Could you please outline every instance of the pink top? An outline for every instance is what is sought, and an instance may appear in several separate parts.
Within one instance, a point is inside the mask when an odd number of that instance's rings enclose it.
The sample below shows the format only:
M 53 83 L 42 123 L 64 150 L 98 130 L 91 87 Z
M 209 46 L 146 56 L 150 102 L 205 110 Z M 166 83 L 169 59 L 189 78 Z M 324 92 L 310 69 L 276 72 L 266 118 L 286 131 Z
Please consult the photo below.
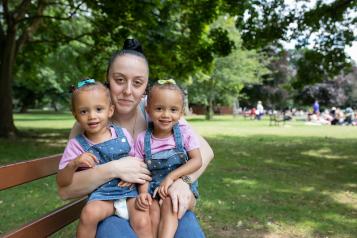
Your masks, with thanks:
M 194 149 L 198 149 L 199 147 L 199 142 L 196 136 L 193 132 L 190 126 L 185 123 L 185 121 L 181 123 L 181 119 L 179 125 L 179 126 L 182 136 L 183 143 L 184 149 L 188 152 Z M 166 138 L 160 139 L 162 138 L 155 138 L 152 134 L 151 139 L 151 150 L 152 154 L 154 154 L 158 152 L 170 149 L 175 148 L 176 144 L 174 138 L 174 136 L 172 135 Z M 145 135 L 145 131 L 138 135 L 137 139 L 135 142 L 134 149 L 134 153 L 135 157 L 141 158 L 145 158 L 144 141 Z
M 67 164 L 71 161 L 75 159 L 80 155 L 85 152 L 81 146 L 75 138 L 71 138 L 68 142 L 66 147 L 59 164 L 59 168 L 60 170 L 66 167 Z M 128 131 L 124 128 L 122 128 L 123 132 L 126 137 L 129 144 L 131 148 L 129 155 L 132 156 L 134 155 L 134 149 L 133 145 L 134 143 L 132 137 Z M 118 138 L 114 128 L 110 126 L 110 130 L 112 139 Z M 91 142 L 88 138 L 84 138 L 90 143 L 88 144 L 93 145 L 96 143 Z

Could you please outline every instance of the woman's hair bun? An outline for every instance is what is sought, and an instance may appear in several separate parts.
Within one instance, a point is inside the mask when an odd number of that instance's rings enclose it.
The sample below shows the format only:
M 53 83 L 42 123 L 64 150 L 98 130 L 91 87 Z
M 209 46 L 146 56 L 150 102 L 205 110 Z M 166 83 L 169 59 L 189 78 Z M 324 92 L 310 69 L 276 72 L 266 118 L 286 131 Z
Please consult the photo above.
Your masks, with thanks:
M 123 50 L 131 50 L 139 52 L 143 54 L 143 50 L 141 45 L 139 41 L 136 39 L 126 39 L 124 42 L 123 46 Z

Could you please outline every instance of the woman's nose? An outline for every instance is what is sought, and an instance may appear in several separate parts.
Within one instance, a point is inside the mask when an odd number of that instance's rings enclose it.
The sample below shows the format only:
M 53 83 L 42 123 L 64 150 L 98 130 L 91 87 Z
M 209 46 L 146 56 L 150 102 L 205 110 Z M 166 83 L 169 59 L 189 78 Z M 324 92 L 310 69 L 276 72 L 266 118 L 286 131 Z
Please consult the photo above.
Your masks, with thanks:
M 124 93 L 128 95 L 130 95 L 132 92 L 132 86 L 130 81 L 129 80 L 126 84 L 126 86 L 124 90 Z

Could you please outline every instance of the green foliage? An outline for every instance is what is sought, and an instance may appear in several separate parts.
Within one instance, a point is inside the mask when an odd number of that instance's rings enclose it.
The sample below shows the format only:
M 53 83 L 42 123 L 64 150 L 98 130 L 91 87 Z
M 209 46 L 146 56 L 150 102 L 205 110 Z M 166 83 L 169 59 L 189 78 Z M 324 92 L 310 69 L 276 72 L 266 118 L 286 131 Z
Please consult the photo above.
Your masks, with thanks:
M 357 21 L 354 13 L 357 9 L 357 5 L 356 1 L 346 0 L 322 1 L 316 1 L 315 7 L 309 7 L 310 1 L 295 1 L 287 5 L 284 0 L 264 0 L 260 1 L 227 1 L 226 11 L 233 15 L 237 15 L 236 24 L 242 35 L 244 46 L 255 49 L 262 48 L 271 45 L 280 46 L 280 40 L 297 42 L 296 47 L 303 48 L 313 45 L 313 49 L 316 53 L 321 55 L 324 61 L 319 64 L 328 75 L 332 76 L 337 75 L 344 67 L 348 67 L 350 63 L 347 58 L 344 51 L 346 45 L 351 45 L 356 38 L 354 27 Z M 320 82 L 324 79 L 320 77 Z
M 209 106 L 209 110 L 212 110 L 212 106 L 221 103 L 225 105 L 231 105 L 233 101 L 237 98 L 244 85 L 250 83 L 259 83 L 262 79 L 263 75 L 269 73 L 268 69 L 264 66 L 264 62 L 262 62 L 263 56 L 254 50 L 244 50 L 241 46 L 241 41 L 239 33 L 234 26 L 233 18 L 229 17 L 220 17 L 216 22 L 211 25 L 211 32 L 217 33 L 221 31 L 220 35 L 226 35 L 231 40 L 226 43 L 233 48 L 227 56 L 216 55 L 209 68 L 196 74 L 193 79 L 192 85 L 189 86 L 189 94 L 190 102 L 193 103 L 203 104 Z M 205 99 L 204 101 L 201 95 L 205 95 Z

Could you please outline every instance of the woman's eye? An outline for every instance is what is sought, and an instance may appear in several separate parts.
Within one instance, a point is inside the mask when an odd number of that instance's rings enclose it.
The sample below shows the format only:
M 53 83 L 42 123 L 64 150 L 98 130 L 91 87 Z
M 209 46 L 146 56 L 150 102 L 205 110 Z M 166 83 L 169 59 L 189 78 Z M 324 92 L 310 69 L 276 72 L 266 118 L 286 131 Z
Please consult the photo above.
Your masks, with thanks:
M 143 83 L 143 82 L 139 80 L 135 80 L 137 81 L 134 81 L 134 86 L 136 87 L 140 87 Z
M 125 82 L 125 79 L 123 78 L 116 78 L 114 79 L 117 84 L 121 84 Z

